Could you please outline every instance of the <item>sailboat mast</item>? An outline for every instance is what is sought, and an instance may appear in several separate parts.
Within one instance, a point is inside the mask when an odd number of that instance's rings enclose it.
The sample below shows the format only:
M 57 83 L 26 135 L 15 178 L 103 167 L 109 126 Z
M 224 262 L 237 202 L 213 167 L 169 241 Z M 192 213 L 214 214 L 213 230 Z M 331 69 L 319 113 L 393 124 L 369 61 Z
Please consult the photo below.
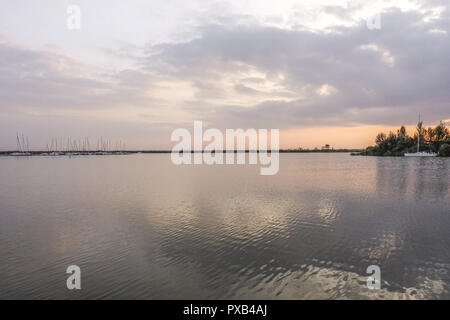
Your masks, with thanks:
M 19 135 L 20 134 L 16 133 L 17 141 L 17 148 L 18 152 L 21 152 L 21 148 L 20 143 Z
M 418 129 L 418 141 L 417 148 L 417 152 L 419 152 L 420 142 L 420 133 L 421 129 L 420 118 L 420 114 L 419 112 L 419 116 Z

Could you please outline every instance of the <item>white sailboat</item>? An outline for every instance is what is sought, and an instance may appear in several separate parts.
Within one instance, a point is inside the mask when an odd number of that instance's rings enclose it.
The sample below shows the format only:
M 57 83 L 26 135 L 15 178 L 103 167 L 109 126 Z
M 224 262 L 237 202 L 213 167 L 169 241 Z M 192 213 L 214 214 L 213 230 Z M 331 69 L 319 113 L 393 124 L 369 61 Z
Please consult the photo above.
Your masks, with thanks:
M 425 151 L 420 152 L 420 129 L 422 125 L 421 121 L 420 120 L 420 116 L 419 114 L 418 132 L 417 151 L 418 152 L 412 153 L 405 153 L 404 156 L 407 157 L 435 157 L 439 154 L 432 152 L 423 152 Z

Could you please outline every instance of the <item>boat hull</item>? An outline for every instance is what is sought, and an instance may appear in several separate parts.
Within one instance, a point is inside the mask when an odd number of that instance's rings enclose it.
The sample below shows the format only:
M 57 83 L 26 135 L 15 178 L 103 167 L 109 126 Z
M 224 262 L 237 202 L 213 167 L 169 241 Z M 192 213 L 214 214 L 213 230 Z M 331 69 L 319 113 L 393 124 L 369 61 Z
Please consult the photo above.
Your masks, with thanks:
M 407 157 L 436 157 L 437 155 L 437 153 L 420 152 L 415 152 L 417 153 L 405 153 L 404 156 Z

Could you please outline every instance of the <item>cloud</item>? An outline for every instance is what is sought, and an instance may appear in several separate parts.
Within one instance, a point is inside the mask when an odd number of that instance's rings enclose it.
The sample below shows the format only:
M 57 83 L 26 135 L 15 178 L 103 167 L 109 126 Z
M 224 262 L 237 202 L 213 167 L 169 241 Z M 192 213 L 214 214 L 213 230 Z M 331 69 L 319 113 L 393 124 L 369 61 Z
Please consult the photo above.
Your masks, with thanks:
M 170 41 L 156 43 L 150 40 L 147 45 L 118 41 L 119 45 L 108 47 L 101 43 L 96 53 L 111 61 L 120 61 L 125 63 L 98 65 L 83 56 L 77 56 L 61 43 L 39 48 L 23 45 L 8 35 L 0 35 L 0 124 L 7 127 L 33 126 L 35 133 L 49 125 L 44 119 L 57 119 L 69 129 L 74 120 L 85 123 L 71 129 L 95 124 L 99 131 L 113 128 L 128 128 L 131 137 L 142 130 L 132 130 L 147 125 L 157 128 L 151 133 L 163 139 L 170 137 L 169 129 L 196 119 L 215 127 L 250 127 L 287 129 L 309 126 L 397 125 L 414 123 L 420 111 L 429 123 L 450 118 L 450 93 L 448 89 L 450 78 L 450 43 L 449 39 L 450 15 L 447 2 L 436 0 L 431 2 L 411 1 L 404 7 L 372 7 L 361 1 L 340 5 L 319 6 L 311 9 L 314 14 L 308 21 L 301 20 L 302 8 L 297 6 L 286 15 L 252 15 L 250 11 L 237 12 L 230 6 L 220 2 L 209 5 L 203 10 L 188 10 L 192 15 L 192 21 L 185 20 L 180 35 L 189 35 L 184 38 L 173 36 Z M 381 15 L 381 30 L 369 30 L 363 17 L 379 8 Z M 267 12 L 271 12 L 271 4 L 267 3 Z
M 190 101 L 186 104 L 190 111 L 204 117 L 213 124 L 251 126 L 288 127 L 304 125 L 324 125 L 381 124 L 388 125 L 415 121 L 418 113 L 423 112 L 430 122 L 449 117 L 450 93 L 445 86 L 450 80 L 450 63 L 447 58 L 450 53 L 450 43 L 446 34 L 428 32 L 434 28 L 448 30 L 448 10 L 440 20 L 424 22 L 426 15 L 418 12 L 404 12 L 398 9 L 391 9 L 383 14 L 383 29 L 375 31 L 367 29 L 363 21 L 356 27 L 337 27 L 335 32 L 317 33 L 256 25 L 212 25 L 200 28 L 202 37 L 183 43 L 159 45 L 158 54 L 149 56 L 144 64 L 147 69 L 163 68 L 169 70 L 172 77 L 192 82 L 195 89 L 202 93 L 198 101 Z M 228 103 L 232 94 L 226 95 L 227 84 L 234 87 L 234 101 L 249 95 L 260 97 L 255 104 L 242 105 Z M 252 88 L 245 79 L 256 79 L 261 83 L 271 80 L 278 90 L 289 94 L 285 97 L 278 96 L 268 87 Z M 212 103 L 208 111 L 201 110 L 208 101 Z M 251 73 L 259 75 L 252 78 Z
M 144 90 L 150 87 L 155 79 L 152 75 L 145 71 L 127 69 L 109 73 L 104 72 L 94 66 L 82 62 L 64 53 L 62 49 L 54 46 L 48 46 L 47 50 L 37 51 L 31 50 L 6 42 L 0 42 L 0 111 L 19 112 L 31 111 L 39 113 L 65 111 L 78 111 L 82 112 L 104 110 L 127 107 L 150 106 L 152 101 L 158 100 L 150 98 Z

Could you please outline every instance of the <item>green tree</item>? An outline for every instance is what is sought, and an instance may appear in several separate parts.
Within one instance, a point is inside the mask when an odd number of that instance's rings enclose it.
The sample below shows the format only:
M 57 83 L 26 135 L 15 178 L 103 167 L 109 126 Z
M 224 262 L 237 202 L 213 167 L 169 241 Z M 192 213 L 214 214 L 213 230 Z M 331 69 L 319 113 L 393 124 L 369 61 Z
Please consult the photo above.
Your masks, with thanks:
M 425 139 L 425 143 L 434 151 L 437 152 L 439 151 L 441 146 L 446 140 L 449 134 L 449 130 L 446 128 L 445 124 L 441 121 L 439 125 L 434 128 L 429 127 L 426 131 L 424 139 Z
M 444 157 L 450 157 L 450 144 L 444 143 L 440 146 L 439 152 L 439 156 Z
M 387 156 L 401 156 L 408 152 L 416 152 L 417 139 L 420 138 L 421 151 L 425 146 L 437 152 L 439 151 L 441 156 L 449 156 L 450 142 L 450 134 L 444 123 L 441 122 L 437 127 L 427 129 L 423 127 L 423 123 L 419 122 L 416 128 L 416 132 L 413 138 L 408 135 L 405 127 L 401 126 L 396 133 L 391 132 L 387 135 L 384 133 L 379 133 L 375 138 L 376 146 L 367 147 L 361 154 L 364 155 Z
M 386 134 L 384 133 L 379 133 L 376 137 L 375 141 L 377 145 L 379 145 L 386 140 Z
M 402 127 L 397 131 L 397 136 L 400 138 L 405 138 L 407 137 L 406 128 L 404 126 L 400 126 Z
M 435 151 L 439 151 L 441 146 L 442 145 L 449 135 L 449 131 L 443 122 L 441 121 L 438 126 L 435 127 L 433 131 L 433 141 L 431 142 Z

